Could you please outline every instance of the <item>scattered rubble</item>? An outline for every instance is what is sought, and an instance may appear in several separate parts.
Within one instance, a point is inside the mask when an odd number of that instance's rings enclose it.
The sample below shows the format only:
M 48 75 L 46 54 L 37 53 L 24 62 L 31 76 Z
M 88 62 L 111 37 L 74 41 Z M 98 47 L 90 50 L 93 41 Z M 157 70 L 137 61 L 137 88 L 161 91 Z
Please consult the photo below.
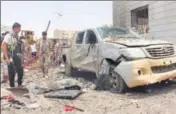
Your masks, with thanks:
M 34 103 L 27 105 L 27 108 L 30 109 L 35 109 L 40 107 L 41 106 L 37 103 Z
M 1 100 L 1 108 L 2 114 L 23 114 L 25 111 L 25 114 L 41 114 L 46 113 L 55 114 L 56 112 L 60 114 L 67 112 L 73 113 L 77 113 L 94 114 L 92 113 L 101 114 L 103 113 L 108 114 L 113 114 L 117 113 L 124 114 L 129 114 L 132 112 L 136 114 L 142 114 L 163 112 L 161 114 L 171 113 L 175 113 L 176 97 L 176 86 L 167 84 L 167 86 L 162 89 L 152 89 L 152 92 L 148 93 L 149 94 L 144 93 L 140 93 L 131 91 L 125 94 L 115 94 L 105 91 L 94 91 L 95 86 L 92 82 L 88 81 L 83 78 L 79 77 L 73 77 L 75 78 L 65 76 L 62 74 L 58 73 L 58 69 L 55 68 L 50 71 L 51 73 L 48 79 L 42 77 L 41 72 L 39 69 L 33 70 L 26 72 L 25 71 L 24 84 L 27 88 L 23 88 L 19 95 L 12 90 L 11 91 L 4 89 L 9 85 L 5 83 L 2 84 L 1 92 L 1 96 L 11 95 L 15 97 L 13 99 L 25 104 L 19 106 L 18 102 L 14 103 L 6 100 Z M 66 96 L 63 91 L 67 90 L 66 92 L 70 91 L 87 92 L 79 96 L 70 97 L 75 100 L 52 98 L 46 98 L 46 95 L 52 95 L 59 90 L 64 93 L 60 96 Z M 166 106 L 169 110 L 164 110 Z
M 61 89 L 66 87 L 78 85 L 78 86 L 82 87 L 82 82 L 81 84 L 78 80 L 74 79 L 61 79 L 63 80 L 58 80 L 49 84 L 48 87 L 48 88 L 53 89 L 57 89 L 55 90 Z
M 43 95 L 47 98 L 55 98 L 68 99 L 74 99 L 80 95 L 82 93 L 81 90 L 60 90 L 58 91 L 50 92 L 50 93 Z
M 64 109 L 66 112 L 74 110 L 74 109 L 79 111 L 84 112 L 84 110 L 73 106 L 66 105 L 64 108 Z

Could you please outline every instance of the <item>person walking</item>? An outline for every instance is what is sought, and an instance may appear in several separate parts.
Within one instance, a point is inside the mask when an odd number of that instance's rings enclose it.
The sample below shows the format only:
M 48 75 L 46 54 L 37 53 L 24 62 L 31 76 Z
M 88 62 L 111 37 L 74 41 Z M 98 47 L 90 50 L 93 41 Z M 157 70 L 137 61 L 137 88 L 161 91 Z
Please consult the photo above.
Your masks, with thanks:
M 18 75 L 18 87 L 22 87 L 23 71 L 22 61 L 21 60 L 20 55 L 22 55 L 21 44 L 22 46 L 22 44 L 19 38 L 18 33 L 19 33 L 21 29 L 21 25 L 19 23 L 15 22 L 12 27 L 12 32 L 11 32 L 4 37 L 4 39 L 2 43 L 2 47 L 5 60 L 6 64 L 8 65 L 8 69 L 9 81 L 10 87 L 15 87 L 15 73 L 19 74 Z
M 48 76 L 48 72 L 50 57 L 50 52 L 49 54 L 50 49 L 50 45 L 48 40 L 47 39 L 47 33 L 46 32 L 42 32 L 42 37 L 40 41 L 40 47 L 39 51 L 40 49 L 39 53 L 41 68 L 41 69 L 43 73 L 43 77 L 49 78 L 48 77 L 47 74 Z

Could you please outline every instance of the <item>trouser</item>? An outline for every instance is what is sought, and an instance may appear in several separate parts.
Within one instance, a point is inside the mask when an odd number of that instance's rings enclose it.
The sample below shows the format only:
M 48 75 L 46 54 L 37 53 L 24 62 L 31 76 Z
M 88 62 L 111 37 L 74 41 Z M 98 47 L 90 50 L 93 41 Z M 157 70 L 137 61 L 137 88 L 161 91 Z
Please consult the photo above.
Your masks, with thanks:
M 35 57 L 36 57 L 36 52 L 32 52 L 31 55 Z
M 23 73 L 23 69 L 22 62 L 20 58 L 20 56 L 19 58 L 16 54 L 13 58 L 13 62 L 10 62 L 9 66 L 8 64 L 8 73 L 9 77 L 10 87 L 14 87 L 15 85 L 15 81 L 14 83 L 15 79 L 15 73 L 17 73 L 18 77 L 18 86 L 22 85 Z
M 49 58 L 45 56 L 42 56 L 40 59 L 41 68 L 44 75 L 48 73 L 49 63 Z

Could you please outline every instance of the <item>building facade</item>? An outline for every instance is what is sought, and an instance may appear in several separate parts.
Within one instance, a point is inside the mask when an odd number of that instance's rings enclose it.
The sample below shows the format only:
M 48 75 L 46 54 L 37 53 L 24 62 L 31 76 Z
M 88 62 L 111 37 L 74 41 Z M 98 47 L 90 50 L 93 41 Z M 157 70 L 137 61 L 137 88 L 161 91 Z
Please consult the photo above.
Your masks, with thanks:
M 67 30 L 63 30 L 57 29 L 55 30 L 54 31 L 54 36 L 55 38 L 64 39 L 72 39 L 72 38 L 74 35 L 76 31 Z
M 176 44 L 176 1 L 113 1 L 113 26 L 120 27 L 134 28 L 135 27 L 139 32 L 139 33 L 143 34 L 144 32 L 147 33 L 148 38 L 153 38 L 157 39 L 166 40 L 172 42 Z

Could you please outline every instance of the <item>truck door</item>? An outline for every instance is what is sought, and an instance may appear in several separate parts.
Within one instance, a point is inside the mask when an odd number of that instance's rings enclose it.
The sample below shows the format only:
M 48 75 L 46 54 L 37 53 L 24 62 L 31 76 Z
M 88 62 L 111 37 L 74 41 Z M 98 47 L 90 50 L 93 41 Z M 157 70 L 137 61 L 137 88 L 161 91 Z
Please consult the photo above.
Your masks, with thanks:
M 98 53 L 98 40 L 96 35 L 94 31 L 92 30 L 86 30 L 84 41 L 84 49 L 85 53 L 83 62 L 82 63 L 85 69 L 89 71 L 95 72 L 97 67 Z
M 73 43 L 71 47 L 71 58 L 72 66 L 78 68 L 82 68 L 82 61 L 84 60 L 84 56 L 85 54 L 83 40 L 85 36 L 85 31 L 80 31 L 82 32 L 78 32 L 75 37 Z

